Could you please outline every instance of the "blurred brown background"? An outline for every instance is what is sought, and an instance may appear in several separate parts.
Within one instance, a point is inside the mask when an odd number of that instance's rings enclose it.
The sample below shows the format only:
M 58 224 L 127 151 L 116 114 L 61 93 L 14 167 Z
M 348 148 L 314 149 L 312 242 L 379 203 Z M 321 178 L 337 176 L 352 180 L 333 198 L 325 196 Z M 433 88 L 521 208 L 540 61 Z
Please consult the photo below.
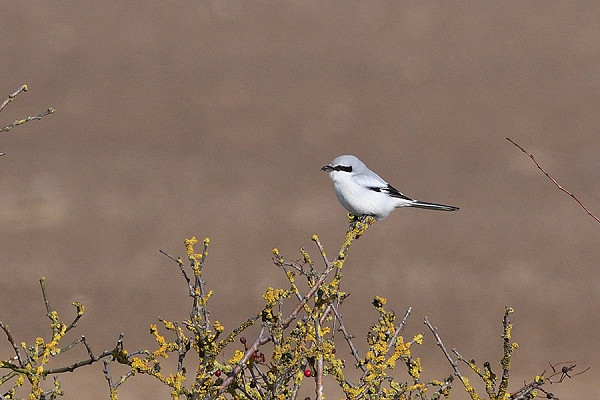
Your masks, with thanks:
M 351 250 L 342 285 L 351 295 L 345 305 L 345 321 L 363 355 L 366 331 L 377 316 L 369 301 L 376 295 L 388 297 L 388 306 L 400 314 L 413 306 L 406 335 L 424 331 L 423 316 L 429 315 L 447 345 L 482 363 L 487 360 L 499 371 L 501 319 L 505 304 L 515 307 L 513 336 L 521 346 L 513 359 L 512 391 L 548 367 L 548 362 L 573 361 L 593 369 L 572 381 L 548 388 L 562 399 L 591 398 L 598 378 L 600 226 L 536 169 L 532 161 L 504 139 L 509 136 L 533 152 L 546 169 L 593 210 L 600 213 L 600 27 L 600 2 L 524 2 L 480 3 L 446 2 L 140 2 L 124 4 L 80 1 L 5 2 L 0 13 L 2 99 L 26 82 L 30 88 L 0 114 L 3 125 L 53 106 L 57 113 L 0 136 L 0 184 L 1 320 L 9 324 L 18 341 L 49 335 L 37 278 L 46 275 L 51 304 L 67 319 L 73 313 L 71 301 L 82 301 L 88 310 L 72 338 L 85 332 L 95 352 L 111 348 L 122 330 L 127 348 L 155 347 L 147 327 L 159 317 L 181 321 L 190 309 L 185 285 L 175 265 L 157 250 L 184 256 L 183 239 L 193 235 L 212 238 L 205 276 L 214 293 L 211 316 L 230 329 L 261 308 L 261 295 L 267 286 L 286 286 L 285 276 L 271 264 L 271 249 L 276 246 L 288 258 L 298 258 L 301 245 L 318 258 L 310 236 L 317 232 L 330 253 L 336 252 L 347 226 L 345 212 L 334 195 L 329 177 L 318 169 L 339 154 L 354 153 L 401 191 L 416 198 L 461 206 L 456 214 L 401 209 L 373 227 Z M 107 399 L 109 394 L 99 364 L 62 378 L 66 398 Z M 452 372 L 429 333 L 419 351 L 427 377 L 443 378 Z M 169 392 L 145 376 L 127 382 L 121 392 L 123 399 L 168 398 Z M 12 352 L 4 339 L 0 340 L 3 357 Z M 86 357 L 83 347 L 69 357 Z M 457 386 L 453 398 L 467 397 Z

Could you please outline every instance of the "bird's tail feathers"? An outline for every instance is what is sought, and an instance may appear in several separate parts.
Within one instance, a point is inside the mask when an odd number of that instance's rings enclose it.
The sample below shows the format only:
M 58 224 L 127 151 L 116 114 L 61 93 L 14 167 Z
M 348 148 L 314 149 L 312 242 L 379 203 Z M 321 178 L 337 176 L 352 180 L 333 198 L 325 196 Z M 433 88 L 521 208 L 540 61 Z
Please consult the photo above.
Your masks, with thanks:
M 459 207 L 434 203 L 426 202 L 415 200 L 415 201 L 408 204 L 408 206 L 413 207 L 425 209 L 435 210 L 448 211 L 454 211 L 459 210 Z

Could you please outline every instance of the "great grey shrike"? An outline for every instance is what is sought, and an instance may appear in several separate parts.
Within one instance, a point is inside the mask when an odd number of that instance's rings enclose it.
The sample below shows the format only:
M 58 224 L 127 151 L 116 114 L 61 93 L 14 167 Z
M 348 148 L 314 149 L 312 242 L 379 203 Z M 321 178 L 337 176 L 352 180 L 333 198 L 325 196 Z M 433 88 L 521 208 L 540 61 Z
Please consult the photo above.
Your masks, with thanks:
M 381 220 L 387 217 L 394 209 L 402 207 L 415 207 L 425 209 L 449 211 L 454 211 L 459 209 L 458 207 L 415 200 L 403 194 L 392 186 L 371 170 L 360 160 L 355 155 L 341 155 L 333 160 L 330 164 L 323 166 L 321 170 L 328 172 L 334 184 L 335 194 L 342 205 L 349 211 L 356 216 L 369 215 Z

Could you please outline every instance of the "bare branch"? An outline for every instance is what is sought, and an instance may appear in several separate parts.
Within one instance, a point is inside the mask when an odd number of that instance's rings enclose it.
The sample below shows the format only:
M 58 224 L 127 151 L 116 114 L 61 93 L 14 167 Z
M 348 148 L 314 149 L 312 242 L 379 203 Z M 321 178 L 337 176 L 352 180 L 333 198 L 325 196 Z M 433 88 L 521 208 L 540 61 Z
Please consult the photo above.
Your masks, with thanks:
M 67 332 L 76 327 L 80 319 L 83 315 L 84 311 L 84 309 L 83 305 L 79 302 L 75 302 L 71 303 L 76 307 L 77 311 L 77 313 L 74 319 L 71 323 L 66 329 L 65 332 Z
M 367 371 L 366 367 L 360 363 L 361 361 L 359 354 L 354 345 L 352 341 L 353 336 L 348 333 L 346 329 L 341 316 L 338 311 L 336 307 L 332 307 L 335 316 L 340 325 L 339 329 L 344 336 L 344 338 L 348 344 L 352 354 L 363 372 L 366 373 Z
M 23 85 L 13 93 L 9 95 L 7 99 L 0 106 L 0 112 L 11 102 L 13 101 L 16 96 L 20 94 L 20 93 L 28 90 L 28 86 L 27 85 Z
M 315 378 L 316 382 L 316 399 L 323 399 L 323 366 L 324 368 L 323 359 L 323 354 L 321 353 L 318 357 L 315 364 L 316 374 Z M 315 318 L 314 323 L 315 332 L 317 341 L 316 346 L 321 348 L 322 343 L 322 339 L 320 326 L 318 318 Z
M 111 359 L 104 359 L 104 366 L 103 370 L 105 378 L 108 383 L 110 394 L 110 398 L 117 398 L 117 388 L 122 384 L 135 373 L 133 369 L 128 372 L 115 382 L 112 378 L 110 373 L 109 366 Z
M 572 198 L 587 212 L 587 214 L 596 220 L 596 222 L 600 223 L 600 219 L 594 214 L 574 195 L 570 191 L 566 189 L 561 185 L 548 173 L 544 169 L 537 161 L 533 155 L 527 151 L 521 146 L 514 141 L 507 137 L 507 140 L 518 148 L 524 153 L 531 158 L 536 165 L 538 169 L 544 173 L 556 186 L 559 189 L 570 196 Z
M 50 369 L 44 371 L 44 376 L 49 375 L 62 373 L 67 372 L 71 372 L 80 367 L 93 364 L 94 363 L 109 356 L 113 356 L 118 353 L 122 351 L 123 347 L 123 338 L 125 334 L 121 333 L 118 338 L 117 343 L 114 349 L 105 351 L 97 355 L 94 355 L 84 335 L 81 337 L 81 341 L 84 345 L 88 353 L 89 358 L 84 360 L 78 361 L 68 366 Z
M 113 350 L 108 350 L 103 352 L 98 355 L 92 355 L 90 358 L 76 362 L 68 366 L 56 368 L 51 369 L 44 371 L 44 375 L 57 374 L 67 372 L 73 372 L 74 370 L 83 366 L 90 365 L 98 361 L 99 360 L 109 356 L 113 353 Z
M 184 267 L 183 261 L 180 257 L 176 258 L 173 256 L 167 253 L 162 250 L 159 250 L 160 253 L 166 256 L 176 263 L 177 263 L 183 276 L 187 283 L 188 287 L 189 294 L 192 298 L 194 295 L 194 289 L 190 279 L 187 274 Z
M 46 314 L 49 318 L 52 310 L 52 309 L 48 300 L 46 292 L 45 283 L 46 278 L 44 277 L 43 277 L 39 280 L 41 288 L 45 306 L 46 310 Z
M 324 249 L 317 235 L 313 235 L 312 238 L 313 242 L 314 241 L 318 248 L 325 264 L 327 266 L 331 265 L 327 257 Z
M 397 337 L 402 334 L 404 326 L 405 326 L 407 319 L 412 311 L 412 307 L 409 307 L 406 312 L 402 320 L 396 329 L 396 330 L 393 336 L 390 340 L 388 344 L 388 348 L 387 351 L 389 352 L 390 350 L 393 346 Z
M 16 359 L 17 359 L 21 368 L 25 368 L 25 364 L 22 359 L 21 356 L 19 348 L 15 342 L 13 337 L 9 330 L 8 326 L 6 326 L 1 320 L 0 323 L 0 328 L 4 331 L 7 336 L 7 338 L 14 350 L 16 355 Z
M 0 133 L 3 132 L 7 132 L 13 128 L 17 126 L 22 125 L 33 120 L 40 120 L 44 117 L 51 114 L 55 113 L 55 109 L 51 107 L 49 108 L 43 112 L 36 115 L 26 117 L 26 118 L 18 120 L 15 120 L 13 123 L 2 128 L 0 128 Z
M 424 319 L 424 323 L 426 324 L 433 334 L 436 340 L 437 345 L 441 348 L 444 354 L 451 365 L 453 369 L 455 374 L 460 380 L 464 382 L 462 375 L 458 367 L 458 363 L 454 360 L 453 360 L 451 356 L 445 347 L 440 337 L 437 332 L 437 328 L 434 327 L 430 322 L 427 316 Z

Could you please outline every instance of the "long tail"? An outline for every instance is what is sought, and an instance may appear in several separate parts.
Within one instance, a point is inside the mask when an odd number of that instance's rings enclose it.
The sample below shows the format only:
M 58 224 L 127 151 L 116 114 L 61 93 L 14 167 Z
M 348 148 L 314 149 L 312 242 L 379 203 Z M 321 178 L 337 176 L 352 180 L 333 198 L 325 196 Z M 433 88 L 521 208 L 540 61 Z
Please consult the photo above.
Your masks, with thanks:
M 454 211 L 459 210 L 459 207 L 434 203 L 426 202 L 415 200 L 416 201 L 406 204 L 406 205 L 410 207 L 414 207 L 418 208 L 434 210 L 449 211 Z

